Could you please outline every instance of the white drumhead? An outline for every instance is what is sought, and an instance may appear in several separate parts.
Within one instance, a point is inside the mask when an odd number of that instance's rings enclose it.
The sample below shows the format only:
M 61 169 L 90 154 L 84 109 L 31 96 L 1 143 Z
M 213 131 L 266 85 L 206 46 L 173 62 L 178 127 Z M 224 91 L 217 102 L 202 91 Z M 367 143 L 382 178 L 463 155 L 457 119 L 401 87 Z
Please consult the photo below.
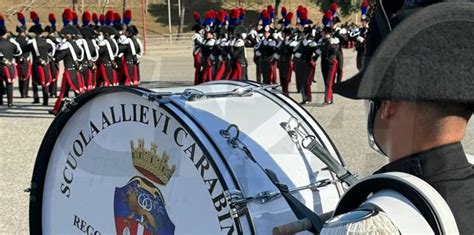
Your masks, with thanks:
M 224 187 L 221 173 L 216 168 L 221 166 L 211 164 L 212 161 L 202 149 L 190 130 L 165 110 L 135 94 L 128 92 L 116 92 L 99 96 L 86 103 L 69 119 L 57 138 L 48 165 L 43 192 L 42 209 L 42 228 L 44 234 L 173 234 L 217 234 L 237 231 L 236 225 L 229 214 L 230 210 L 223 193 Z

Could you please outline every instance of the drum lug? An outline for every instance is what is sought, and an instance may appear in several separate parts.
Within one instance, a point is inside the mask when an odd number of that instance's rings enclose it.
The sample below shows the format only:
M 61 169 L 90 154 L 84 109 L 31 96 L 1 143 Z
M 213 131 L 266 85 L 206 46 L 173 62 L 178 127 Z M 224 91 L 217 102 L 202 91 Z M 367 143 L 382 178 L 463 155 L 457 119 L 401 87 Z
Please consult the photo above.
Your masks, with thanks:
M 32 192 L 34 192 L 37 188 L 37 184 L 35 182 L 31 182 L 30 187 L 29 187 L 25 189 L 24 190 L 25 193 L 29 193 L 30 195 L 30 200 L 31 202 L 35 202 L 36 201 L 36 197 L 35 196 Z
M 77 105 L 77 103 L 76 103 L 74 98 L 64 98 L 64 104 L 61 110 L 63 112 L 69 112 L 71 108 Z
M 271 191 L 265 191 L 257 194 L 256 198 L 260 200 L 261 203 L 266 203 L 273 200 L 277 198 L 281 195 L 279 192 Z
M 229 203 L 231 208 L 230 214 L 232 218 L 237 218 L 243 215 L 248 211 L 247 204 L 248 200 L 244 196 L 242 192 L 238 190 L 234 189 L 229 189 L 231 190 L 224 191 L 224 196 L 225 194 L 226 199 Z
M 171 92 L 154 92 L 152 93 L 143 95 L 143 98 L 147 99 L 148 101 L 155 102 L 163 104 L 171 102 L 170 101 L 169 96 L 171 96 L 175 94 Z

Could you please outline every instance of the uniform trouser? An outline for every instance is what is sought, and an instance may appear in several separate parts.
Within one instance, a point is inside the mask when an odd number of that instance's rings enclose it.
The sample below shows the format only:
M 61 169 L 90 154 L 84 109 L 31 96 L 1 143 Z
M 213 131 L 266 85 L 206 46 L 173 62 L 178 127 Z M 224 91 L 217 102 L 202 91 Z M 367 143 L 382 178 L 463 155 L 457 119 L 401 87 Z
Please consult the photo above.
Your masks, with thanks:
M 33 70 L 32 68 L 33 74 L 32 72 L 33 82 L 32 86 L 33 88 L 33 93 L 34 103 L 39 103 L 38 86 L 42 86 L 43 98 L 43 105 L 47 105 L 49 96 L 48 91 L 50 83 L 52 79 L 52 76 L 50 72 L 49 65 L 43 65 L 33 64 Z
M 223 61 L 218 61 L 215 63 L 216 65 L 215 71 L 214 80 L 222 80 L 226 78 L 224 77 L 223 79 L 223 76 L 227 66 L 226 65 L 226 61 L 222 60 Z
M 336 82 L 338 83 L 342 81 L 343 77 L 343 73 L 344 59 L 342 51 L 340 51 L 339 56 L 337 56 L 338 63 L 337 70 Z
M 76 86 L 80 85 L 78 80 L 76 79 L 80 78 L 80 76 L 78 72 L 74 69 L 66 69 L 64 72 L 62 81 L 61 82 L 61 90 L 57 100 L 53 108 L 53 113 L 56 114 L 59 112 L 63 104 L 63 100 L 69 92 L 72 89 L 75 93 L 76 96 L 80 94 L 80 93 Z
M 364 65 L 364 61 L 363 56 L 364 58 L 364 51 L 362 50 L 357 50 L 357 54 L 356 61 L 357 69 L 360 70 L 362 69 Z
M 52 78 L 52 80 L 49 86 L 49 91 L 50 97 L 56 97 L 57 95 L 57 90 L 58 86 L 57 86 L 59 74 L 59 67 L 58 63 L 52 62 L 50 64 L 50 71 Z
M 260 66 L 262 77 L 262 83 L 267 84 L 271 84 L 274 80 L 275 70 L 274 72 L 275 67 L 273 62 L 272 59 L 261 59 L 260 62 Z
M 214 68 L 213 63 L 211 59 L 208 58 L 203 60 L 203 69 L 201 81 L 204 83 L 205 82 L 211 81 L 212 79 L 213 72 Z
M 333 59 L 326 63 L 326 74 L 324 77 L 326 78 L 324 78 L 326 86 L 325 87 L 325 103 L 329 103 L 332 102 L 333 98 L 332 93 L 332 89 L 336 75 L 338 67 L 338 63 L 337 59 Z
M 96 76 L 94 76 L 94 72 L 93 68 L 87 66 L 83 66 L 81 70 L 81 75 L 83 79 L 84 83 L 84 86 L 85 90 L 91 90 L 95 88 L 96 86 Z
M 301 92 L 303 101 L 312 101 L 312 95 L 311 88 L 313 77 L 312 75 L 313 71 L 312 64 L 303 60 L 295 60 L 294 64 L 295 68 L 295 71 L 296 79 L 299 80 L 299 84 L 300 86 L 298 90 Z
M 289 83 L 291 82 L 291 78 L 293 69 L 292 63 L 290 58 L 283 58 L 281 57 L 278 62 L 278 68 L 280 80 L 280 85 L 281 83 L 282 89 L 284 94 L 288 95 L 289 91 Z
M 124 74 L 122 72 L 122 59 L 121 57 L 117 57 L 115 60 L 115 66 L 113 67 L 115 71 L 116 77 L 115 81 L 113 81 L 113 85 L 116 86 L 120 85 L 120 82 L 123 81 L 124 81 Z
M 5 92 L 7 96 L 7 101 L 9 105 L 13 105 L 13 87 L 14 81 L 17 75 L 16 74 L 16 68 L 12 65 L 4 65 L 0 66 L 0 81 L 4 87 L 6 88 Z M 3 97 L 0 98 L 2 98 L 0 102 L 0 104 L 3 104 Z
M 233 63 L 231 61 L 227 60 L 226 60 L 225 64 L 225 68 L 224 72 L 222 76 L 222 80 L 229 80 L 231 77 L 232 72 L 233 68 Z
M 195 70 L 194 77 L 194 84 L 197 85 L 201 83 L 202 83 L 202 73 L 201 58 L 201 54 L 202 53 L 198 52 L 197 53 L 193 55 L 194 61 L 194 66 Z
M 22 61 L 24 62 L 19 62 L 16 66 L 16 71 L 17 69 L 19 87 L 20 95 L 23 99 L 24 98 L 28 96 L 29 81 L 31 74 L 32 64 L 28 61 Z
M 122 65 L 123 72 L 125 79 L 125 85 L 130 86 L 130 85 L 134 86 L 138 86 L 140 82 L 139 71 L 138 64 L 136 64 L 132 61 L 127 61 L 123 60 Z
M 262 83 L 262 79 L 261 66 L 261 58 L 257 56 L 254 56 L 254 59 L 253 59 L 256 66 L 256 80 L 258 83 Z
M 232 69 L 230 77 L 231 80 L 248 80 L 247 69 L 247 65 L 244 63 L 240 63 L 239 61 L 235 61 L 233 64 Z
M 112 86 L 117 83 L 117 76 L 116 72 L 111 63 L 107 63 L 107 64 L 102 63 L 98 65 L 97 78 L 97 85 L 102 86 Z

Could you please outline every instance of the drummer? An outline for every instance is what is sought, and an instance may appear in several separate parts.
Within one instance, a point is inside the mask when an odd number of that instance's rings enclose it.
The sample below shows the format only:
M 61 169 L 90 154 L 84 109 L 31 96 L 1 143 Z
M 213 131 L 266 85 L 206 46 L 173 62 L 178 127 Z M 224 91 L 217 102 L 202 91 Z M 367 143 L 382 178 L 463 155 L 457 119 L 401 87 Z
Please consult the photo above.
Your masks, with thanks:
M 378 15 L 387 12 L 380 3 L 376 5 L 374 23 L 369 32 L 367 48 L 368 57 L 381 57 L 377 60 L 366 59 L 368 63 L 359 74 L 345 82 L 337 83 L 334 88 L 335 93 L 351 99 L 370 99 L 369 126 L 370 147 L 387 156 L 390 162 L 375 173 L 392 172 L 396 171 L 408 173 L 422 179 L 434 187 L 445 200 L 453 213 L 460 234 L 474 234 L 472 223 L 474 216 L 474 168 L 467 158 L 462 145 L 469 119 L 473 114 L 474 97 L 472 91 L 472 57 L 473 53 L 472 40 L 460 27 L 473 29 L 474 3 L 449 2 L 435 3 L 427 7 L 425 2 L 416 5 L 418 11 L 401 10 L 388 21 L 384 21 Z M 382 29 L 389 26 L 394 29 L 384 34 Z M 394 69 L 386 72 L 381 67 Z M 395 59 L 401 56 L 410 60 Z M 448 48 L 442 52 L 437 48 Z M 397 55 L 389 54 L 395 50 Z

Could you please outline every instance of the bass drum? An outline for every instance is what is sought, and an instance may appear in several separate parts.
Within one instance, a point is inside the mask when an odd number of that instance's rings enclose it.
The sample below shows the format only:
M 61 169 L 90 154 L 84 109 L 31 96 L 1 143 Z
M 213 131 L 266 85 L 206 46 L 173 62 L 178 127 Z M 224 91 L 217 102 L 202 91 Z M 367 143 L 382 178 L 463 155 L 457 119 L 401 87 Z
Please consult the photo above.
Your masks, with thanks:
M 219 81 L 192 87 L 147 89 L 118 87 L 96 89 L 69 102 L 53 122 L 40 147 L 32 179 L 30 210 L 30 232 L 35 235 L 40 231 L 45 234 L 72 234 L 76 233 L 103 234 L 270 234 L 273 227 L 295 221 L 296 217 L 278 190 L 262 169 L 270 169 L 275 172 L 281 182 L 287 185 L 294 196 L 315 212 L 321 214 L 334 210 L 343 192 L 343 188 L 323 162 L 301 147 L 301 142 L 305 135 L 315 136 L 334 158 L 343 165 L 333 144 L 319 125 L 303 108 L 276 90 L 253 83 Z

